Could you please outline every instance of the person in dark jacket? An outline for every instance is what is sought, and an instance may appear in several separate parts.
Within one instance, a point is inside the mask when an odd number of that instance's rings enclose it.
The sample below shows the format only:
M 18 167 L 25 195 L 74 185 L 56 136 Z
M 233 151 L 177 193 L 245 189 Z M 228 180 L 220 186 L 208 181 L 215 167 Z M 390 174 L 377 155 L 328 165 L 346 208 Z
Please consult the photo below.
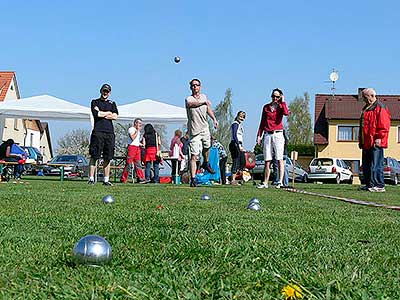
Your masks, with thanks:
M 145 148 L 145 178 L 147 183 L 159 183 L 159 167 L 160 159 L 157 155 L 161 145 L 161 141 L 157 133 L 154 128 L 152 124 L 146 124 L 144 128 L 144 132 L 142 140 L 142 143 Z M 151 178 L 151 167 L 152 163 L 154 170 L 154 176 L 155 177 Z
M 103 158 L 104 178 L 103 185 L 108 186 L 112 186 L 111 182 L 109 182 L 110 166 L 110 162 L 114 155 L 115 143 L 115 138 L 114 129 L 112 121 L 117 119 L 118 115 L 118 111 L 116 103 L 110 100 L 109 97 L 111 93 L 111 86 L 108 84 L 103 84 L 100 90 L 100 98 L 91 101 L 91 110 L 94 121 L 93 129 L 91 135 L 90 140 L 89 153 L 91 157 L 90 161 L 89 178 L 88 184 L 92 185 L 96 183 L 94 177 L 96 169 L 96 163 L 98 159 Z
M 390 113 L 386 105 L 377 99 L 375 90 L 371 88 L 367 88 L 362 91 L 362 94 L 365 105 L 362 110 L 360 119 L 359 142 L 359 148 L 362 149 L 362 155 L 363 173 L 366 185 L 360 189 L 372 192 L 385 192 L 384 174 L 383 170 L 384 148 L 388 148 L 388 137 L 390 125 Z
M 14 165 L 14 178 L 16 179 L 20 179 L 22 174 L 24 170 L 23 163 L 26 158 L 27 157 L 22 154 L 23 151 L 20 147 L 21 153 L 14 153 L 12 152 L 12 148 L 15 143 L 13 139 L 8 139 L 8 140 L 1 144 L 0 147 L 0 160 L 5 160 L 3 161 L 17 163 L 19 164 Z
M 233 177 L 239 171 L 243 171 L 245 164 L 245 150 L 243 146 L 243 139 L 244 133 L 243 124 L 242 124 L 246 117 L 246 113 L 243 111 L 239 111 L 236 116 L 234 121 L 231 125 L 230 129 L 231 133 L 231 141 L 229 145 L 229 149 L 232 158 L 232 162 L 231 173 Z

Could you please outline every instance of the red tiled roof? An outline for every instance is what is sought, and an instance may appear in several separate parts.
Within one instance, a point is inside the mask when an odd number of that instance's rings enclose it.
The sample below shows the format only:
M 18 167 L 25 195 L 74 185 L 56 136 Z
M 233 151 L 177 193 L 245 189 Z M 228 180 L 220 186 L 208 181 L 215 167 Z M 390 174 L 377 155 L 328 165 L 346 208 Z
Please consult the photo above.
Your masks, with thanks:
M 15 72 L 9 71 L 4 71 L 0 72 L 0 101 L 4 101 L 11 82 L 15 75 Z
M 358 95 L 336 95 L 333 97 L 329 94 L 317 94 L 315 97 L 315 115 L 314 138 L 314 144 L 322 144 L 320 145 L 328 144 L 328 119 L 359 120 L 361 111 L 364 105 L 364 101 L 358 100 Z M 391 119 L 396 121 L 400 120 L 400 111 L 399 107 L 400 103 L 400 95 L 377 95 L 377 99 L 386 104 L 391 114 Z

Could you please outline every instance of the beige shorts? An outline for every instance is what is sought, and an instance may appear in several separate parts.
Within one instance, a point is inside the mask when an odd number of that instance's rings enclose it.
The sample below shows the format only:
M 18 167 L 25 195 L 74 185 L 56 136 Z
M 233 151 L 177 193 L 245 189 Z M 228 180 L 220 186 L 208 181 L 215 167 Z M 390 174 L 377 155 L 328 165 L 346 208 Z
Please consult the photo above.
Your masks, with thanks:
M 194 136 L 190 136 L 190 141 L 189 148 L 191 155 L 199 155 L 204 147 L 206 149 L 211 147 L 211 139 L 210 132 L 208 131 L 204 131 Z
M 264 143 L 263 147 L 264 159 L 266 161 L 270 161 L 274 158 L 277 160 L 282 160 L 283 158 L 285 140 L 284 138 L 283 131 L 279 131 L 277 132 L 271 133 L 269 134 L 265 132 L 264 135 Z

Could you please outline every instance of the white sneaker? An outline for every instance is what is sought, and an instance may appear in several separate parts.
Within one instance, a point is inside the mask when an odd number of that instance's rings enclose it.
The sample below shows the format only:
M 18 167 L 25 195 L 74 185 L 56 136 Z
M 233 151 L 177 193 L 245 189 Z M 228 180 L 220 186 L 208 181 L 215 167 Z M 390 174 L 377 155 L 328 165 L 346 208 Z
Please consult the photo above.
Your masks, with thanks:
M 278 182 L 275 187 L 275 188 L 279 189 L 283 187 L 283 184 L 279 182 Z
M 367 189 L 369 190 L 367 191 L 374 192 L 386 192 L 385 187 L 380 187 L 382 188 L 378 187 L 372 187 Z
M 261 189 L 266 188 L 264 189 L 268 188 L 268 184 L 264 182 L 256 187 L 259 189 Z

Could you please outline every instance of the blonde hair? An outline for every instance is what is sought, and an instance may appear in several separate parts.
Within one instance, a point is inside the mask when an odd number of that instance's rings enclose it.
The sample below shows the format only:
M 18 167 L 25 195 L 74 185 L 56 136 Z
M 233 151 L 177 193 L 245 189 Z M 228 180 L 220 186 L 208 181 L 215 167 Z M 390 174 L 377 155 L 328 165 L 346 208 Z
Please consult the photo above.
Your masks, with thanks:
M 175 130 L 175 134 L 174 132 L 175 136 L 177 136 L 181 137 L 182 135 L 182 131 L 179 129 Z

